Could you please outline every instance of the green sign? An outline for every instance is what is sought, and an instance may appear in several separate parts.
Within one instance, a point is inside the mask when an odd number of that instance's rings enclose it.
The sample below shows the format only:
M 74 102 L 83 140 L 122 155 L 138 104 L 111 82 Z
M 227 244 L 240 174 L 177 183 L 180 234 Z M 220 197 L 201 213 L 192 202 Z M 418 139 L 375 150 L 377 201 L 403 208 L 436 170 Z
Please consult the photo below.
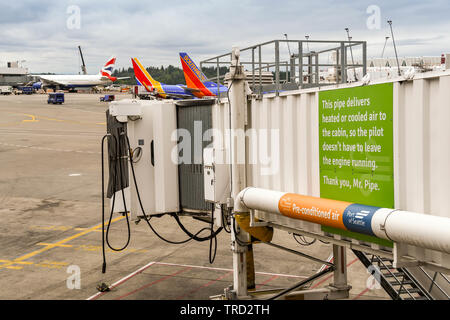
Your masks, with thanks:
M 324 91 L 319 93 L 319 133 L 320 189 L 321 197 L 389 208 L 394 208 L 393 157 L 393 83 L 375 85 Z
M 393 83 L 323 91 L 319 92 L 319 146 L 320 176 L 320 197 L 351 202 L 381 207 L 394 208 L 393 137 Z M 392 245 L 390 242 L 375 238 L 352 233 L 331 228 L 322 228 L 325 232 L 337 233 L 366 241 L 376 242 L 386 246 Z

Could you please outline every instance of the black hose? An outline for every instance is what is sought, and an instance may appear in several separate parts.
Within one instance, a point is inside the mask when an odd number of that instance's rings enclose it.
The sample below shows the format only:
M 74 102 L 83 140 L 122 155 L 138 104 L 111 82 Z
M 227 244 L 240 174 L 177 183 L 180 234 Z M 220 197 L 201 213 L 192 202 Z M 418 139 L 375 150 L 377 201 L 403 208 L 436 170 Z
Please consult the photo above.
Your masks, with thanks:
M 198 237 L 187 230 L 183 224 L 181 222 L 179 218 L 176 214 L 172 214 L 172 215 L 182 230 L 184 232 L 190 237 L 195 240 L 199 242 L 207 241 L 215 237 L 221 232 L 223 228 L 221 227 L 214 232 L 213 232 L 207 237 Z
M 303 246 L 309 246 L 315 243 L 316 241 L 316 239 L 311 240 L 313 241 L 308 242 L 304 236 L 293 233 L 293 237 L 295 241 L 299 244 Z M 296 238 L 299 237 L 299 239 Z
M 211 205 L 211 222 L 210 226 L 211 236 L 209 247 L 209 260 L 210 264 L 213 264 L 216 256 L 217 250 L 217 235 L 213 237 L 214 231 L 214 213 L 215 205 L 213 202 Z M 214 240 L 214 252 L 212 255 L 212 244 Z
M 110 245 L 109 240 L 109 231 L 112 219 L 114 213 L 115 201 L 115 192 L 113 195 L 110 216 L 108 223 L 105 238 L 105 228 L 104 221 L 105 215 L 104 213 L 105 209 L 104 174 L 104 142 L 107 137 L 111 136 L 115 139 L 116 146 L 118 146 L 118 142 L 115 136 L 110 134 L 106 134 L 108 135 L 103 136 L 101 143 L 101 156 L 102 178 L 102 254 L 103 258 L 102 269 L 102 273 L 106 273 L 106 262 L 105 241 L 108 247 L 114 251 L 122 251 L 126 249 L 130 243 L 131 233 L 126 206 L 124 191 L 122 187 L 122 178 L 120 184 L 122 190 L 122 194 L 125 212 L 126 217 L 127 221 L 128 237 L 126 244 L 121 248 L 115 248 Z M 117 181 L 117 175 L 115 169 L 113 179 L 114 183 L 118 182 Z M 119 154 L 116 158 L 120 160 L 120 148 L 116 148 Z M 119 174 L 121 179 L 121 163 L 119 169 Z
M 125 215 L 127 224 L 127 241 L 123 247 L 119 248 L 114 248 L 109 242 L 109 232 L 114 211 L 115 194 L 114 192 L 113 198 L 113 202 L 110 216 L 106 232 L 106 242 L 109 248 L 114 251 L 119 252 L 125 250 L 128 246 L 130 242 L 131 236 L 130 224 L 128 215 L 128 211 L 126 206 L 126 202 L 124 190 L 122 180 L 122 165 L 121 156 L 120 139 L 118 142 L 116 138 L 117 150 L 117 159 L 119 166 L 119 172 L 120 186 L 124 208 Z M 125 133 L 119 132 L 118 128 L 119 137 Z M 117 175 L 115 175 L 115 182 L 117 182 Z
M 102 254 L 103 260 L 102 269 L 102 273 L 106 273 L 106 260 L 105 245 L 104 224 L 104 210 L 105 206 L 104 195 L 104 142 L 108 135 L 104 135 L 101 141 L 101 153 L 102 159 L 101 163 L 102 173 L 101 172 L 102 180 Z
M 225 210 L 223 210 L 223 206 L 221 204 L 220 209 L 221 207 L 221 212 L 222 222 L 223 228 L 225 232 L 231 234 L 231 229 L 227 229 L 227 226 L 230 227 L 229 223 L 228 225 L 228 220 L 226 216 L 225 218 Z

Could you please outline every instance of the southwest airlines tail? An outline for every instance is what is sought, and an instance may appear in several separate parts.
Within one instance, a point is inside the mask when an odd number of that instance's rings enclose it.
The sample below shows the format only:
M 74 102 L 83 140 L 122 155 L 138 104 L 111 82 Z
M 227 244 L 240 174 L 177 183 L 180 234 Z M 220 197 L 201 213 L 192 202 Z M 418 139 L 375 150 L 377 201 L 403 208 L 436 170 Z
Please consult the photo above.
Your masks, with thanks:
M 210 86 L 205 75 L 203 74 L 187 53 L 180 53 L 180 58 L 183 69 L 184 74 L 187 87 L 193 89 L 199 89 L 192 92 L 195 96 L 200 98 L 206 96 L 215 96 L 215 94 L 209 89 L 213 87 L 217 88 L 217 85 L 212 85 Z
M 164 94 L 164 90 L 162 88 L 162 84 L 159 82 L 153 79 L 137 58 L 131 58 L 132 62 L 135 76 L 138 83 L 143 86 L 148 90 L 146 91 L 152 92 L 157 91 L 159 95 L 160 94 Z
M 118 79 L 116 77 L 112 77 L 112 72 L 114 68 L 116 60 L 116 57 L 112 56 L 106 63 L 100 71 L 100 75 L 109 79 L 113 82 L 114 82 Z

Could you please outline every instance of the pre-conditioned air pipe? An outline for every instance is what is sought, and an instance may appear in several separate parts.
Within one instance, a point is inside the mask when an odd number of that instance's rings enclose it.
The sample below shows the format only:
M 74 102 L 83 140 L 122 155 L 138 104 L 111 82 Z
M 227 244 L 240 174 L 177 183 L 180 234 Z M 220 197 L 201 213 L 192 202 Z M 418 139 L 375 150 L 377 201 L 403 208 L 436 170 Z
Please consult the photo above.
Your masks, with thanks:
M 250 209 L 279 214 L 292 218 L 311 222 L 322 225 L 378 237 L 400 243 L 410 244 L 419 247 L 436 250 L 441 252 L 450 253 L 450 218 L 392 209 L 358 204 L 276 191 L 250 187 L 241 191 L 235 200 L 234 209 L 236 213 L 248 213 Z

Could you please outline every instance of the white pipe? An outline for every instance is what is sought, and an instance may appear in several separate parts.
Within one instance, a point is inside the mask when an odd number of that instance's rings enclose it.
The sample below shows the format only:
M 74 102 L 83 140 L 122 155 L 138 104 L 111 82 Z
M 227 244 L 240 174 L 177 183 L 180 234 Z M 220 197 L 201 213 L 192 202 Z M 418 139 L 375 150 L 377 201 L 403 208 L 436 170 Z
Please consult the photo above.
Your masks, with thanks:
M 240 213 L 247 212 L 251 209 L 284 215 L 293 218 L 350 231 L 370 235 L 400 243 L 410 244 L 419 247 L 450 253 L 450 218 L 436 216 L 406 211 L 363 205 L 347 202 L 300 195 L 250 187 L 241 191 L 235 201 L 235 211 Z
M 400 210 L 397 211 L 389 209 L 392 211 L 387 216 L 384 225 L 384 230 L 380 230 L 381 223 L 372 223 L 372 227 L 378 226 L 378 229 L 374 229 L 374 233 L 378 236 L 386 239 L 390 239 L 396 242 L 409 244 L 420 247 L 436 250 L 442 252 L 450 253 L 450 219 L 446 217 L 442 217 Z M 378 213 L 374 216 L 373 220 L 377 219 Z

